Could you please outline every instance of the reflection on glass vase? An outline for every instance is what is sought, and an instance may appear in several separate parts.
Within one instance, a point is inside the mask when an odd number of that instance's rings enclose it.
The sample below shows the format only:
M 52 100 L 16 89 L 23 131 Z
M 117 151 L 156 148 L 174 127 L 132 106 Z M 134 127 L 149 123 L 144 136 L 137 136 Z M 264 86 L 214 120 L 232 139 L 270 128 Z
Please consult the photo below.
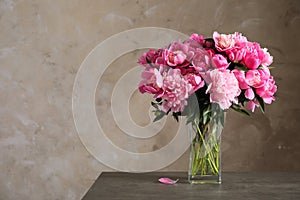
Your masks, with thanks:
M 225 116 L 225 112 L 219 108 L 220 107 L 214 104 L 209 104 L 202 110 L 200 110 L 200 115 L 189 122 L 188 127 L 189 134 L 191 143 L 190 146 L 190 159 L 188 177 L 188 181 L 192 184 L 207 184 L 205 183 L 220 184 L 221 182 L 221 134 L 224 124 Z

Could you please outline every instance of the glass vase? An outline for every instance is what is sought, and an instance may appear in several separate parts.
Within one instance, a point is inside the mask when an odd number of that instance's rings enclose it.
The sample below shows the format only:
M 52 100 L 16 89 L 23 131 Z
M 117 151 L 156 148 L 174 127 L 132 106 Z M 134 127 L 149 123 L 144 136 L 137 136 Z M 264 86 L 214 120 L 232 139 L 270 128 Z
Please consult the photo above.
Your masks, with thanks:
M 190 156 L 188 177 L 188 181 L 192 184 L 207 184 L 205 183 L 220 184 L 221 182 L 221 135 L 224 124 L 225 116 L 225 112 L 216 105 L 212 104 L 205 107 L 206 110 L 200 111 L 200 115 L 188 124 L 188 130 L 191 142 L 190 147 Z

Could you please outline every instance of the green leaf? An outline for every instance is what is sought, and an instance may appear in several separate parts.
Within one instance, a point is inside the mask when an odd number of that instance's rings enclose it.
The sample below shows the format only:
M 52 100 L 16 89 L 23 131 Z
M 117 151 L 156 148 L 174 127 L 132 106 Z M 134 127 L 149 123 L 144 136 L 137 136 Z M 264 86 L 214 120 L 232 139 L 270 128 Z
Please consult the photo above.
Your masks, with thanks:
M 239 105 L 235 104 L 232 104 L 231 108 L 236 111 L 242 114 L 244 114 L 248 116 L 250 116 L 250 113 L 244 109 L 242 109 Z
M 152 63 L 148 58 L 146 55 L 146 60 L 148 64 L 152 67 L 153 67 Z
M 158 111 L 154 111 L 155 116 L 156 116 L 153 121 L 154 122 L 158 121 L 159 120 L 165 116 L 167 114 L 165 112 L 157 110 Z
M 208 107 L 203 108 L 202 115 L 203 119 L 202 120 L 203 124 L 205 124 L 210 120 L 211 112 L 210 106 L 206 106 Z M 199 114 L 201 114 L 200 112 Z
M 177 122 L 179 121 L 178 115 L 179 117 L 180 113 L 173 113 L 172 115 Z
M 208 108 L 207 110 L 204 110 L 203 115 L 207 115 L 211 112 Z
M 192 122 L 194 117 L 193 116 L 192 114 L 188 115 L 187 114 L 186 120 L 186 124 L 188 124 Z
M 207 124 L 206 123 L 208 120 L 208 116 L 207 115 L 203 115 L 203 124 Z
M 162 102 L 162 98 L 157 98 L 155 99 L 158 103 Z
M 262 68 L 263 70 L 263 66 L 261 64 L 257 69 L 261 70 Z M 270 66 L 269 66 L 266 68 L 273 69 L 276 67 Z
M 243 71 L 248 71 L 247 67 L 243 65 L 237 65 L 236 63 L 235 68 Z
M 154 108 L 159 109 L 157 103 L 153 102 L 151 102 L 151 104 Z
M 264 101 L 263 100 L 260 96 L 256 95 L 256 97 L 259 103 L 262 113 L 266 112 L 265 111 L 264 105 Z
M 222 112 L 220 115 L 220 121 L 222 126 L 224 127 L 225 119 L 225 110 L 223 114 Z
M 250 113 L 246 110 L 244 109 L 240 109 L 240 111 L 241 113 L 246 115 L 249 116 L 250 116 Z

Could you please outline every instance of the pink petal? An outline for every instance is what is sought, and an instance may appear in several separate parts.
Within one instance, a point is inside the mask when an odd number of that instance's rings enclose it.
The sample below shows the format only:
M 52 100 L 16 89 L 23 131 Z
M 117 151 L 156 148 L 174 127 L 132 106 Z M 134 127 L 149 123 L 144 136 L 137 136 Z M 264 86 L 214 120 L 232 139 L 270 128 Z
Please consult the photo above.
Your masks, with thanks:
M 158 70 L 156 68 L 154 71 L 156 78 L 156 83 L 159 88 L 161 88 L 163 84 L 163 80 L 162 76 Z
M 177 183 L 179 179 L 175 180 L 173 180 L 169 178 L 160 178 L 159 181 L 160 182 L 164 184 L 172 185 L 173 184 Z
M 252 88 L 247 88 L 249 89 L 246 89 L 245 93 L 245 97 L 251 100 L 253 100 L 255 96 L 254 91 L 253 92 Z

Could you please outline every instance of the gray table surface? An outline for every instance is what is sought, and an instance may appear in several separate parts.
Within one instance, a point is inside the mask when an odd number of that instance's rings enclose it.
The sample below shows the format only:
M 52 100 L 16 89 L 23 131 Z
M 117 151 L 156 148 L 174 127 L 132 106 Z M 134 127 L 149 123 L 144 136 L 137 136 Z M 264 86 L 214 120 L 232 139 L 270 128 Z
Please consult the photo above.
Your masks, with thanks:
M 161 200 L 169 199 L 176 200 L 190 200 L 213 199 L 232 200 L 236 199 L 240 200 L 251 199 L 255 200 L 259 199 L 263 200 L 267 199 L 278 200 L 276 199 L 293 200 L 300 200 L 300 173 L 267 173 L 263 172 L 259 173 L 222 173 L 222 185 L 216 185 L 209 184 L 201 185 L 192 185 L 187 182 L 187 173 L 179 172 L 162 172 L 140 173 L 107 172 L 103 172 L 98 178 L 83 198 L 83 200 L 156 200 L 154 199 Z M 174 185 L 165 185 L 158 182 L 159 177 L 168 177 L 174 179 L 179 178 L 179 182 Z

